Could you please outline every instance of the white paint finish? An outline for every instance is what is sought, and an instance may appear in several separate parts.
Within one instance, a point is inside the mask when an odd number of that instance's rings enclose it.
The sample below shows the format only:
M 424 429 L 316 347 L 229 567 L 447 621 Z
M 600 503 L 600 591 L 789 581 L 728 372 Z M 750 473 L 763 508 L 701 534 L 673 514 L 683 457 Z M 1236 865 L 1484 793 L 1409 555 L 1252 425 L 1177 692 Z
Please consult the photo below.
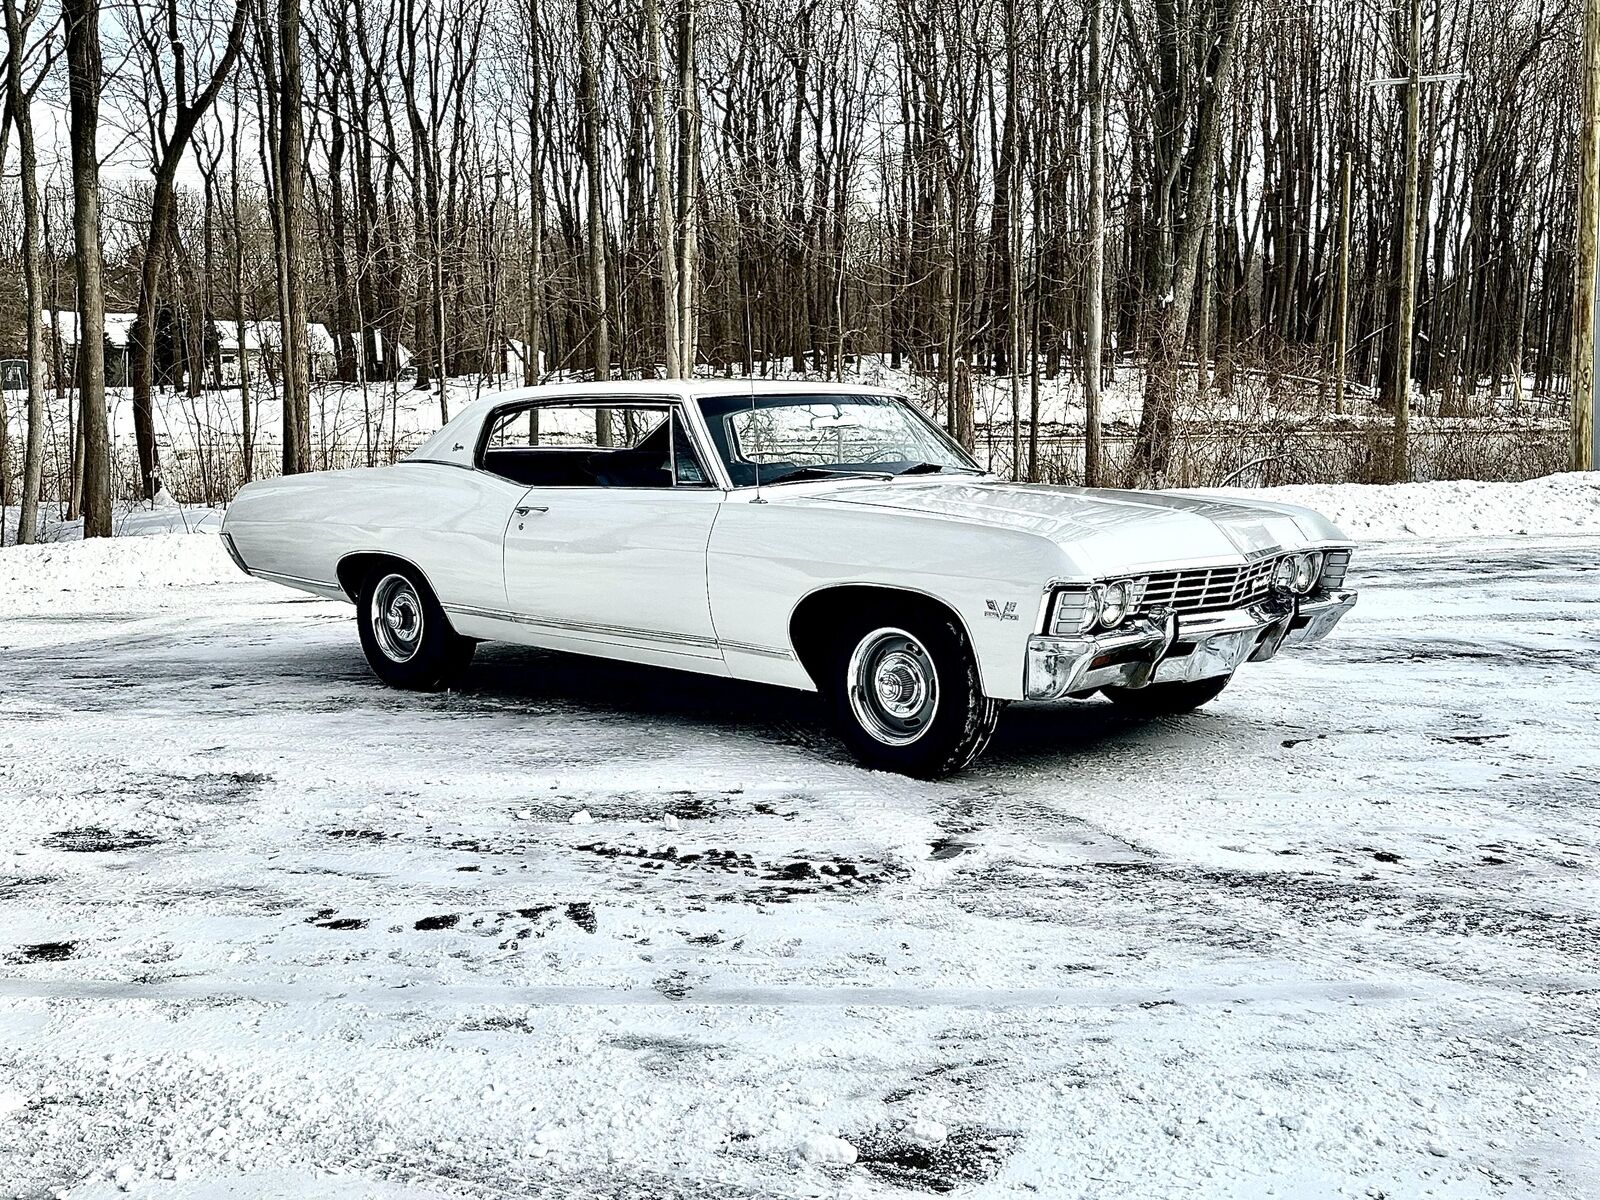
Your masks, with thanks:
M 1288 505 L 1263 505 L 1173 494 L 1015 484 L 989 479 L 924 477 L 880 482 L 832 483 L 811 493 L 814 497 L 834 502 L 935 515 L 988 530 L 998 527 L 1052 539 L 1068 554 L 1074 576 L 1085 578 L 1205 562 L 1232 563 L 1254 552 L 1343 540 L 1338 530 L 1313 511 Z
M 902 589 L 939 600 L 959 617 L 976 651 L 985 691 L 996 698 L 1020 698 L 1027 635 L 1035 632 L 1046 581 L 1066 575 L 1070 560 L 1047 538 L 1013 529 L 984 527 L 910 511 L 832 503 L 818 497 L 810 486 L 766 488 L 762 503 L 751 503 L 749 491 L 738 492 L 725 504 L 712 535 L 708 568 L 713 616 L 721 639 L 776 649 L 792 649 L 788 628 L 796 605 L 806 596 L 835 586 L 860 585 Z M 800 662 L 742 654 L 728 657 L 734 675 L 810 690 L 815 686 Z M 990 599 L 1004 612 L 1006 604 L 1015 604 L 1014 621 L 986 616 Z
M 321 581 L 336 581 L 338 561 L 353 553 L 389 553 L 418 566 L 442 603 L 505 608 L 501 545 L 507 521 L 525 489 L 520 485 L 483 472 L 436 465 L 403 463 L 394 467 L 308 474 L 253 484 L 242 490 L 229 510 L 224 525 L 251 570 Z
M 808 690 L 815 684 L 793 653 L 789 629 L 797 604 L 822 589 L 862 584 L 927 595 L 957 615 L 974 647 L 985 691 L 999 699 L 1021 699 L 1027 636 L 1040 629 L 1050 585 L 1179 567 L 1238 565 L 1260 552 L 1344 542 L 1337 528 L 1309 509 L 1208 495 L 1158 494 L 1029 486 L 970 476 L 796 482 L 757 490 L 527 488 L 470 466 L 485 419 L 510 403 L 649 399 L 678 405 L 704 456 L 706 433 L 695 396 L 742 394 L 749 385 L 646 381 L 516 390 L 470 404 L 407 461 L 389 469 L 312 474 L 245 487 L 227 514 L 226 527 L 251 570 L 324 595 L 343 555 L 360 552 L 392 553 L 420 567 L 462 634 L 706 672 Z M 758 386 L 758 393 L 883 394 L 883 390 L 797 383 Z M 516 506 L 547 511 L 513 516 Z
M 679 487 L 654 489 L 532 488 L 517 503 L 529 512 L 513 516 L 505 536 L 506 605 L 514 614 L 558 625 L 590 651 L 604 653 L 607 645 L 639 639 L 625 635 L 630 629 L 673 655 L 720 659 L 706 592 L 706 546 L 724 494 L 713 488 Z

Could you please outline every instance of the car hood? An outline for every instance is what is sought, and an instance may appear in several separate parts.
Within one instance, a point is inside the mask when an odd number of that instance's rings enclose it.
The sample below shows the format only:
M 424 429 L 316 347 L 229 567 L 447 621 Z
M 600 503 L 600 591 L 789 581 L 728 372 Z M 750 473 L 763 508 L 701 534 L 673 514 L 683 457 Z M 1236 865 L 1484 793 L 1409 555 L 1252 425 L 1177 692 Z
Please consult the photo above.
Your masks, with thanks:
M 1079 572 L 1094 576 L 1191 563 L 1236 563 L 1279 549 L 1294 549 L 1348 541 L 1333 524 L 1312 510 L 1291 505 L 1185 493 L 1128 491 L 1019 484 L 966 477 L 847 483 L 809 491 L 806 501 L 902 511 L 969 524 L 1035 534 L 1059 544 Z

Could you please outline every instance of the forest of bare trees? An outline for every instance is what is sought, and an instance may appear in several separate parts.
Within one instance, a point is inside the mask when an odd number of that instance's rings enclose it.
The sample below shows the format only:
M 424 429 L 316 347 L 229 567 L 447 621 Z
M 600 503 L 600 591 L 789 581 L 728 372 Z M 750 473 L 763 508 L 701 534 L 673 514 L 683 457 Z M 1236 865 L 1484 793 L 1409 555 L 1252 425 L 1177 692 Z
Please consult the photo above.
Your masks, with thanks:
M 232 478 L 315 467 L 307 321 L 333 332 L 336 380 L 425 390 L 443 420 L 464 377 L 613 377 L 783 371 L 847 378 L 868 358 L 922 382 L 918 395 L 969 446 L 983 435 L 1016 477 L 1146 485 L 1197 481 L 1173 454 L 1196 424 L 1347 428 L 1361 448 L 1338 471 L 1374 481 L 1415 475 L 1405 434 L 1418 421 L 1514 421 L 1519 444 L 1565 418 L 1572 318 L 1582 0 L 436 0 L 6 0 L 0 156 L 0 356 L 33 363 L 27 390 L 8 392 L 0 491 L 30 512 L 46 494 L 106 533 L 112 492 L 153 495 L 163 474 L 152 411 L 159 388 L 218 389 L 217 331 L 270 320 L 282 328 L 276 428 L 252 431 L 252 380 L 232 385 L 245 436 Z M 118 489 L 108 468 L 106 310 L 136 314 L 126 356 L 137 470 Z M 1114 455 L 1100 410 L 1111 384 L 1140 397 Z M 38 315 L 76 310 L 72 345 Z M 1040 399 L 1066 389 L 1076 415 L 1063 422 Z M 1046 459 L 1064 436 L 1083 442 L 1066 466 Z M 46 426 L 65 450 L 44 467 Z M 411 350 L 404 381 L 388 345 Z M 974 403 L 987 379 L 998 411 Z

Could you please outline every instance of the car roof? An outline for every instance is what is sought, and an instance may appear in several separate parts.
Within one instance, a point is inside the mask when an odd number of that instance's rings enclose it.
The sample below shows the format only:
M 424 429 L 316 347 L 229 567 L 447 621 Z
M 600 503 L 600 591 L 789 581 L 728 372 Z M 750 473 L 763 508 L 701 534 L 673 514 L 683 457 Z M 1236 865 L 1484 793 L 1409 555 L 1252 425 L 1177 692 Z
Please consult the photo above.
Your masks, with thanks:
M 677 379 L 628 379 L 602 382 L 570 382 L 511 389 L 482 397 L 474 405 L 498 405 L 506 402 L 527 399 L 581 397 L 592 395 L 702 396 L 755 394 L 760 395 L 806 393 L 879 395 L 894 393 L 892 388 L 809 380 Z
M 460 409 L 449 422 L 409 455 L 409 459 L 470 463 L 477 431 L 490 410 L 506 404 L 544 399 L 553 400 L 629 396 L 691 398 L 695 397 L 800 394 L 841 395 L 899 395 L 891 388 L 808 380 L 718 379 L 659 380 L 633 379 L 599 382 L 566 382 L 506 390 L 481 397 Z

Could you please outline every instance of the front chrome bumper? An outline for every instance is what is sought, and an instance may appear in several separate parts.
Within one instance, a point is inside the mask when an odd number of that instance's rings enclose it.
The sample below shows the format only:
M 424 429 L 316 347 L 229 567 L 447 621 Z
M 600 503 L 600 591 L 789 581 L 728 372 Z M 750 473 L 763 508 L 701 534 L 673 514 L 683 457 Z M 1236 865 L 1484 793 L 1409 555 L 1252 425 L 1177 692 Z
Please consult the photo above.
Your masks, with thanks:
M 1139 688 L 1152 683 L 1188 682 L 1230 674 L 1245 661 L 1264 661 L 1273 657 L 1283 646 L 1312 643 L 1323 639 L 1356 602 L 1356 592 L 1339 591 L 1300 599 L 1274 597 L 1238 610 L 1178 615 L 1170 613 L 1136 618 L 1114 631 L 1083 637 L 1030 636 L 1025 661 L 1024 695 L 1033 701 L 1086 695 L 1106 686 Z

